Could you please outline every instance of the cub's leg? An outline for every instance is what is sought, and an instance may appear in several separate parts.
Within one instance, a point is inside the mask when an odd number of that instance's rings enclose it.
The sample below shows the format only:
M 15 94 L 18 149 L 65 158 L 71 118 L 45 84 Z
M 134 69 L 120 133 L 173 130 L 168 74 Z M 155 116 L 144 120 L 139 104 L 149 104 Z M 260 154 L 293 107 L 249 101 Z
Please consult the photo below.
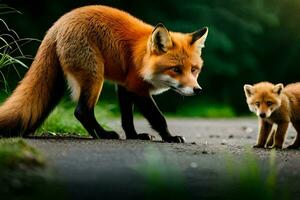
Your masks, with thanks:
M 257 144 L 252 147 L 257 148 L 264 148 L 266 143 L 266 141 L 269 135 L 272 128 L 272 124 L 269 123 L 261 119 L 259 119 L 259 126 L 260 128 L 257 141 Z
M 296 149 L 300 148 L 300 121 L 295 121 L 297 122 L 293 122 L 293 125 L 297 132 L 296 138 L 293 144 L 287 147 L 287 148 L 292 149 Z
M 120 109 L 121 115 L 121 123 L 127 139 L 136 139 L 147 140 L 151 140 L 155 137 L 145 133 L 137 134 L 137 133 L 134 127 L 133 116 L 133 93 L 128 91 L 127 89 L 119 85 L 118 86 L 118 96 Z
M 277 130 L 275 134 L 275 138 L 274 143 L 272 147 L 272 148 L 281 149 L 282 149 L 283 144 L 285 137 L 289 124 L 289 122 L 282 122 L 278 124 L 278 126 Z
M 277 130 L 271 130 L 271 132 L 268 138 L 266 146 L 268 147 L 272 147 L 274 143 L 275 138 L 274 138 L 276 131 Z
M 134 102 L 135 104 L 143 115 L 149 122 L 152 128 L 158 132 L 162 138 L 163 141 L 169 142 L 180 143 L 184 143 L 185 141 L 183 137 L 179 136 L 172 136 L 169 131 L 167 125 L 166 121 L 164 117 L 156 105 L 152 97 L 150 96 L 142 96 L 134 95 Z

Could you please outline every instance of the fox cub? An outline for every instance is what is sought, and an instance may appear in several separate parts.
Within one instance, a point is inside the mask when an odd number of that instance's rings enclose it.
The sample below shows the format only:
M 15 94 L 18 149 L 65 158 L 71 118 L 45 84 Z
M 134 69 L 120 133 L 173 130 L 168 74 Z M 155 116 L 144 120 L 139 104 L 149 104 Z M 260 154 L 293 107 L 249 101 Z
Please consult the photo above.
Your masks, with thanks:
M 252 86 L 248 84 L 244 85 L 244 90 L 247 100 L 250 111 L 254 112 L 259 118 L 259 123 L 260 127 L 257 144 L 253 147 L 257 148 L 261 148 L 268 147 L 281 149 L 283 145 L 286 133 L 290 122 L 292 123 L 297 132 L 296 138 L 293 144 L 287 147 L 293 149 L 298 149 L 300 146 L 300 83 L 289 84 L 285 87 L 281 84 L 274 84 L 267 82 L 261 82 Z M 277 129 L 272 129 L 274 124 L 277 124 Z

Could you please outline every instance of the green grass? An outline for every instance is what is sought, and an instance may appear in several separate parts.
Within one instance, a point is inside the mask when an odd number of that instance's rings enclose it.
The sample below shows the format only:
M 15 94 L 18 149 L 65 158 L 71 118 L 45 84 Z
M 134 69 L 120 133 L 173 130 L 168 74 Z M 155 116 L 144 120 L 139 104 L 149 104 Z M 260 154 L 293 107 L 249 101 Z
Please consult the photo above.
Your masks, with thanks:
M 0 139 L 0 167 L 1 171 L 5 168 L 13 169 L 28 168 L 40 168 L 44 166 L 45 165 L 45 161 L 41 154 L 35 149 L 27 144 L 24 140 L 16 138 L 12 139 Z
M 58 105 L 38 130 L 37 135 L 45 134 L 56 135 L 73 135 L 86 136 L 88 135 L 86 131 L 80 123 L 74 116 L 74 112 L 76 104 L 70 101 L 64 100 Z M 96 118 L 101 124 L 105 129 L 111 130 L 111 128 L 106 125 L 110 120 L 116 117 L 115 110 L 117 110 L 117 106 L 115 104 L 111 104 L 102 102 L 95 107 L 95 114 Z
M 152 146 L 148 146 L 142 154 L 144 158 L 144 160 L 133 167 L 134 170 L 143 178 L 146 183 L 146 187 L 144 189 L 145 195 L 144 199 L 189 199 L 190 196 L 187 191 L 186 184 L 183 174 L 174 164 L 174 160 L 172 160 L 172 163 L 165 157 L 168 152 L 161 152 L 161 150 Z M 169 155 L 168 158 L 171 158 L 171 155 Z
M 65 194 L 64 187 L 53 178 L 53 174 L 47 167 L 46 159 L 43 156 L 38 150 L 27 144 L 24 140 L 19 138 L 7 139 L 2 138 L 0 141 L 0 195 L 1 199 L 21 200 L 31 200 L 46 199 L 65 199 Z
M 261 161 L 255 155 L 251 153 L 247 153 L 239 160 L 231 158 L 227 158 L 227 166 L 228 172 L 226 175 L 226 182 L 222 182 L 222 189 L 228 199 L 241 199 L 241 195 L 245 199 L 269 200 L 278 199 L 289 199 L 288 191 L 284 183 L 279 183 L 278 174 L 278 168 L 276 162 L 276 151 L 272 150 L 269 155 L 269 159 L 265 161 L 265 165 L 262 167 Z
M 34 148 L 26 143 L 23 139 L 18 138 L 10 139 L 5 139 L 1 138 L 0 141 L 0 193 L 1 197 L 5 196 L 10 197 L 14 196 L 16 191 L 20 191 L 26 188 L 31 185 L 35 181 L 37 177 L 35 173 L 38 171 L 43 170 L 45 166 L 45 160 L 43 156 Z
M 194 117 L 213 118 L 231 118 L 236 116 L 236 114 L 233 109 L 229 106 L 225 104 L 213 103 L 212 102 L 198 103 L 191 102 L 188 106 L 183 106 L 178 108 L 175 114 L 171 114 L 173 115 L 183 117 Z
M 20 79 L 21 77 L 19 71 L 19 67 L 27 68 L 26 64 L 23 63 L 23 60 L 32 59 L 32 57 L 24 54 L 21 47 L 33 41 L 40 41 L 32 38 L 20 38 L 18 34 L 12 29 L 9 26 L 4 20 L 0 18 L 0 25 L 1 29 L 0 38 L 0 85 L 3 84 L 4 88 L 0 88 L 7 93 L 11 90 L 10 89 L 4 72 L 8 68 L 12 68 Z M 21 14 L 20 12 L 15 9 L 3 4 L 0 4 L 0 15 L 12 13 L 16 13 Z

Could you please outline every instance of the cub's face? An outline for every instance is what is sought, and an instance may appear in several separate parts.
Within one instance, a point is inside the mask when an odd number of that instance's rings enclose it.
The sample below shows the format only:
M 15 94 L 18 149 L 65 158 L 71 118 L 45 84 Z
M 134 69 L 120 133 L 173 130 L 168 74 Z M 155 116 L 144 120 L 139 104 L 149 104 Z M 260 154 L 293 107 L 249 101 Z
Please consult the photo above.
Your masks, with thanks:
M 253 85 L 244 85 L 244 91 L 246 96 L 249 109 L 253 112 L 256 113 L 257 116 L 261 118 L 269 118 L 275 110 L 277 110 L 281 105 L 281 99 L 280 97 L 284 88 L 282 84 L 273 85 L 273 84 L 266 82 L 262 82 L 251 86 Z

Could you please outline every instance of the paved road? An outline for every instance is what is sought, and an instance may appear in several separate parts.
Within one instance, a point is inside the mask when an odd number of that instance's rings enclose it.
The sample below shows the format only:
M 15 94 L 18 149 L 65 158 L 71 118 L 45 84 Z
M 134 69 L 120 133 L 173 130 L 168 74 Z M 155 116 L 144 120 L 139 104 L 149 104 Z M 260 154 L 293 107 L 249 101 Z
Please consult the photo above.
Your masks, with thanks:
M 251 146 L 255 143 L 257 130 L 257 123 L 255 119 L 231 119 L 227 120 L 215 119 L 208 120 L 204 119 L 168 119 L 169 127 L 174 135 L 182 135 L 187 139 L 187 144 L 170 144 L 160 142 L 158 135 L 149 129 L 149 125 L 144 120 L 138 120 L 136 124 L 137 130 L 154 134 L 158 141 L 151 142 L 128 140 L 100 140 L 78 139 L 27 139 L 28 142 L 42 151 L 48 159 L 48 164 L 55 171 L 56 179 L 64 185 L 71 199 L 93 198 L 98 199 L 129 199 L 136 198 L 143 199 L 147 196 L 154 200 L 161 196 L 175 199 L 215 199 L 227 193 L 234 195 L 238 192 L 243 192 L 243 184 L 239 180 L 255 178 L 255 173 L 259 177 L 266 177 L 273 172 L 272 168 L 276 171 L 274 176 L 281 188 L 287 188 L 291 199 L 297 199 L 300 194 L 300 150 L 282 150 L 274 152 L 269 150 L 252 149 Z M 291 143 L 296 133 L 291 127 L 285 144 Z M 113 121 L 109 124 L 125 136 L 121 130 L 119 122 Z M 274 157 L 275 163 L 273 167 L 269 168 Z M 239 187 L 238 191 L 233 191 L 237 183 Z M 253 171 L 254 167 L 258 167 L 258 172 Z M 268 186 L 263 185 L 268 191 Z M 256 195 L 256 199 L 260 198 Z

